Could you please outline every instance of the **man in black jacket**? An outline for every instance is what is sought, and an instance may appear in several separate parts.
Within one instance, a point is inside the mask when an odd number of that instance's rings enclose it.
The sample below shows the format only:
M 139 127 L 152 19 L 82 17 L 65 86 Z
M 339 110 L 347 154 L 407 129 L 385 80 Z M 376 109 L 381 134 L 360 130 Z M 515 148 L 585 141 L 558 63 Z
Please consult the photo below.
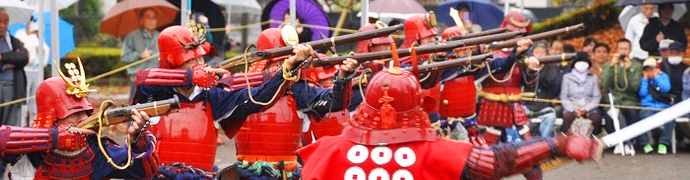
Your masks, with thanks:
M 28 62 L 28 53 L 21 41 L 9 35 L 7 28 L 9 25 L 9 15 L 4 8 L 0 8 L 0 103 L 3 103 L 26 97 L 26 79 L 24 71 L 24 67 Z M 0 107 L 0 125 L 20 125 L 21 109 L 19 104 L 14 104 L 8 106 Z
M 674 7 L 672 3 L 665 3 L 658 6 L 659 17 L 650 19 L 649 24 L 645 27 L 644 32 L 640 40 L 640 45 L 643 50 L 648 51 L 651 55 L 656 56 L 660 56 L 658 48 L 661 41 L 665 39 L 671 39 L 677 42 L 682 43 L 683 47 L 686 47 L 688 43 L 684 27 L 679 23 L 670 18 L 673 13 Z

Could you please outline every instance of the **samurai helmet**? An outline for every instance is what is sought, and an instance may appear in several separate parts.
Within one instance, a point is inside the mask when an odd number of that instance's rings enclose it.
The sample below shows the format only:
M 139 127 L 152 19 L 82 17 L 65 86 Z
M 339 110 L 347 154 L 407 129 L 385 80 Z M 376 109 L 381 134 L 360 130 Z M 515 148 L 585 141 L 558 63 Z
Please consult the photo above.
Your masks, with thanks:
M 66 63 L 65 67 L 70 77 L 68 77 L 61 71 L 59 66 L 57 66 L 60 77 L 52 77 L 45 80 L 37 87 L 36 97 L 37 109 L 38 113 L 36 119 L 32 122 L 32 127 L 47 128 L 55 126 L 58 119 L 63 119 L 75 113 L 83 111 L 92 111 L 93 108 L 90 102 L 86 99 L 87 93 L 96 91 L 88 88 L 89 85 L 85 83 L 85 76 L 83 67 L 80 59 L 78 59 L 79 69 L 77 67 L 74 63 Z M 59 64 L 55 62 L 54 64 Z
M 338 69 L 334 66 L 330 67 L 318 66 L 320 67 L 313 67 L 305 69 L 305 73 L 306 79 L 310 82 L 314 83 L 319 84 L 321 80 L 332 79 L 335 75 Z M 333 86 L 332 82 L 331 84 L 321 84 L 322 87 L 329 88 Z
M 296 45 L 299 41 L 295 28 L 289 25 L 286 25 L 281 28 L 269 28 L 261 32 L 257 40 L 256 47 L 258 51 L 262 51 L 272 49 L 288 46 Z M 270 62 L 282 60 L 289 56 L 281 56 L 266 60 L 258 61 L 252 64 L 250 71 L 251 72 L 263 71 L 268 63 Z
M 442 39 L 447 40 L 450 38 L 451 38 L 462 35 L 462 32 L 460 28 L 456 26 L 452 26 L 445 29 L 442 33 Z
M 432 12 L 428 14 L 428 18 L 426 15 L 416 15 L 412 16 L 406 20 L 405 20 L 404 24 L 405 34 L 405 38 L 401 47 L 402 48 L 407 48 L 412 47 L 413 43 L 430 36 L 434 36 L 438 34 L 437 30 L 435 26 L 436 25 L 435 21 L 435 16 Z
M 532 25 L 529 20 L 526 19 L 523 14 L 517 11 L 512 11 L 506 15 L 499 27 L 504 28 L 506 28 L 511 31 L 521 31 L 528 32 L 532 29 Z
M 419 141 L 433 141 L 437 138 L 436 134 L 431 125 L 427 113 L 422 110 L 421 103 L 421 87 L 417 78 L 410 73 L 397 67 L 393 67 L 378 73 L 372 78 L 368 84 L 364 102 L 358 107 L 356 112 L 352 118 L 346 122 L 342 135 L 346 138 L 353 142 L 368 145 L 392 144 Z
M 205 37 L 206 30 L 204 26 L 202 25 L 191 24 L 189 28 L 177 25 L 169 27 L 160 32 L 158 39 L 158 43 L 160 55 L 159 63 L 160 67 L 170 69 L 178 67 L 188 61 L 198 57 L 202 57 L 207 54 L 207 52 L 204 47 L 205 45 L 209 51 L 210 49 L 207 44 Z
M 384 44 L 389 44 L 394 42 L 394 40 L 389 36 L 383 36 L 379 37 L 376 37 L 376 38 L 359 41 L 357 45 L 356 53 L 368 53 L 369 51 L 369 47 L 371 47 L 375 45 Z M 364 26 L 359 29 L 359 32 L 363 32 L 378 29 L 384 28 L 388 25 L 378 20 L 376 24 L 368 24 Z

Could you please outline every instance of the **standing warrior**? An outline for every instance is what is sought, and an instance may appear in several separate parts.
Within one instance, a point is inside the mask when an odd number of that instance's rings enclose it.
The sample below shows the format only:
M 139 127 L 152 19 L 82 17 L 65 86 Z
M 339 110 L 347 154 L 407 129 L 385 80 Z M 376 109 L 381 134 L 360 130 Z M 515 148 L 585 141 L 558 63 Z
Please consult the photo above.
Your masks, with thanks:
M 313 121 L 310 125 L 310 130 L 306 136 L 310 143 L 314 139 L 317 140 L 322 137 L 327 136 L 334 136 L 339 135 L 342 131 L 344 122 L 349 119 L 359 105 L 363 101 L 364 93 L 366 91 L 367 81 L 377 72 L 383 69 L 383 62 L 377 60 L 364 62 L 357 73 L 357 77 L 353 78 L 352 85 L 352 96 L 348 108 L 340 111 L 327 114 L 321 117 L 313 117 L 310 119 L 320 118 L 319 122 Z M 366 53 L 390 50 L 390 44 L 395 42 L 389 35 L 365 40 L 357 42 L 356 53 Z M 332 87 L 332 78 L 335 74 L 335 68 L 329 69 L 323 69 L 319 67 L 307 69 L 307 77 L 312 81 L 320 83 L 324 87 Z M 368 24 L 360 28 L 358 32 L 364 32 L 379 29 L 385 26 L 381 21 L 374 24 Z M 313 132 L 313 139 L 311 137 Z
M 297 153 L 303 165 L 302 176 L 304 180 L 319 180 L 342 179 L 353 180 L 376 179 L 394 180 L 429 179 L 499 179 L 509 175 L 531 171 L 535 166 L 546 160 L 558 157 L 569 157 L 580 161 L 594 159 L 600 155 L 602 147 L 597 141 L 576 135 L 522 142 L 490 147 L 475 147 L 469 143 L 444 139 L 437 136 L 429 121 L 427 113 L 422 110 L 421 105 L 420 85 L 417 78 L 408 72 L 396 67 L 380 72 L 372 78 L 369 84 L 365 102 L 357 110 L 353 118 L 348 121 L 342 135 L 333 137 L 324 137 L 311 144 L 300 149 Z
M 253 88 L 233 89 L 229 86 L 216 86 L 218 80 L 217 74 L 228 74 L 227 70 L 208 67 L 204 63 L 203 57 L 206 53 L 203 30 L 199 31 L 180 26 L 172 26 L 162 31 L 158 39 L 160 54 L 160 68 L 154 68 L 141 71 L 137 73 L 137 90 L 131 103 L 141 103 L 171 98 L 177 94 L 181 101 L 178 112 L 165 115 L 158 120 L 150 122 L 152 133 L 159 137 L 158 150 L 161 161 L 165 165 L 160 168 L 160 174 L 155 178 L 164 179 L 186 178 L 191 179 L 210 179 L 214 176 L 213 172 L 216 152 L 216 142 L 218 134 L 217 126 L 223 129 L 227 136 L 232 138 L 240 129 L 246 117 L 271 105 L 271 101 L 284 93 L 288 86 L 289 81 L 295 81 L 299 79 L 296 73 L 291 72 L 314 51 L 308 46 L 296 45 L 293 50 L 294 55 L 287 58 L 280 67 L 275 70 L 275 75 L 265 81 L 263 77 L 252 79 L 250 83 L 262 84 Z M 306 86 L 305 84 L 295 83 L 292 88 Z M 310 104 L 321 99 L 313 98 Z M 308 94 L 314 97 L 322 97 L 315 94 Z M 227 78 L 227 82 L 233 82 L 232 78 Z M 298 92 L 297 96 L 308 92 Z
M 37 118 L 32 124 L 32 128 L 5 126 L 0 127 L 0 152 L 3 161 L 11 163 L 17 162 L 22 154 L 26 154 L 25 158 L 29 158 L 33 165 L 37 168 L 33 179 L 77 179 L 81 180 L 94 179 L 124 178 L 131 179 L 149 179 L 158 171 L 158 160 L 157 155 L 154 151 L 156 139 L 151 134 L 145 131 L 141 135 L 137 135 L 145 122 L 149 120 L 149 116 L 144 112 L 133 110 L 131 117 L 133 124 L 127 129 L 129 140 L 139 138 L 123 146 L 116 144 L 114 140 L 104 137 L 98 137 L 93 130 L 77 128 L 76 125 L 85 122 L 94 110 L 91 103 L 87 101 L 86 94 L 90 91 L 85 83 L 83 67 L 80 72 L 73 62 L 65 65 L 70 72 L 71 78 L 65 77 L 60 71 L 61 77 L 52 77 L 42 82 L 38 87 L 36 96 L 38 113 Z
M 260 161 L 276 164 L 282 162 L 286 164 L 286 171 L 293 171 L 297 165 L 297 159 L 294 153 L 300 146 L 301 134 L 303 122 L 298 111 L 306 115 L 315 114 L 311 117 L 320 117 L 329 112 L 346 109 L 351 94 L 350 79 L 346 75 L 353 71 L 358 61 L 349 59 L 334 72 L 337 76 L 331 76 L 333 87 L 329 89 L 316 87 L 309 85 L 308 77 L 287 85 L 291 91 L 279 94 L 273 103 L 262 111 L 248 116 L 246 121 L 237 135 L 237 160 L 253 163 Z M 271 77 L 264 76 L 280 68 L 280 64 L 290 61 L 288 55 L 264 60 L 254 63 L 248 73 L 240 73 L 233 75 L 234 83 L 230 84 L 231 89 L 238 89 L 247 87 L 245 76 L 253 81 L 266 79 Z M 257 50 L 261 51 L 287 46 L 280 28 L 269 28 L 261 32 L 257 41 Z M 310 46 L 299 46 L 304 48 L 310 57 L 314 52 Z M 267 176 L 263 174 L 254 174 L 247 177 L 241 175 L 240 179 L 248 179 L 252 177 Z M 288 179 L 298 179 L 300 176 L 292 176 Z M 258 84 L 249 82 L 250 86 Z M 288 25 L 282 28 L 290 28 Z M 312 73 L 310 69 L 306 71 Z

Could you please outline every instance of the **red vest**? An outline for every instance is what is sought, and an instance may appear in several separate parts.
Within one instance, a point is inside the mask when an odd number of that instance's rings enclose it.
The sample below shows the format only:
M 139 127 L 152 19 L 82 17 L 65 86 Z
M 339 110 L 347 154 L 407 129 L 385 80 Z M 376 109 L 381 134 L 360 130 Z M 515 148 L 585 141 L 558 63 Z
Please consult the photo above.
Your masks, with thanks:
M 301 148 L 297 152 L 303 163 L 302 180 L 331 180 L 335 179 L 356 180 L 376 179 L 389 180 L 456 180 L 461 179 L 462 172 L 470 152 L 473 146 L 468 143 L 439 138 L 434 141 L 423 141 L 377 146 L 369 146 L 359 145 L 340 136 L 324 137 L 312 144 Z
M 444 82 L 443 87 L 441 94 L 440 110 L 440 114 L 442 118 L 448 118 L 465 117 L 470 116 L 474 114 L 476 110 L 477 94 L 476 88 L 474 84 L 474 76 L 463 76 L 465 77 L 460 77 Z
M 297 113 L 295 98 L 289 94 L 281 97 L 269 108 L 263 111 L 249 115 L 242 127 L 236 135 L 236 141 L 238 159 L 254 162 L 258 160 L 271 162 L 288 161 L 295 161 L 296 157 L 294 153 L 300 146 L 302 122 Z
M 202 102 L 192 103 L 181 102 L 180 107 L 178 111 L 161 116 L 157 124 L 150 126 L 149 131 L 158 138 L 156 147 L 161 163 L 166 164 L 180 162 L 205 170 L 212 170 L 215 160 L 217 143 L 218 131 L 215 127 L 210 105 L 207 101 Z

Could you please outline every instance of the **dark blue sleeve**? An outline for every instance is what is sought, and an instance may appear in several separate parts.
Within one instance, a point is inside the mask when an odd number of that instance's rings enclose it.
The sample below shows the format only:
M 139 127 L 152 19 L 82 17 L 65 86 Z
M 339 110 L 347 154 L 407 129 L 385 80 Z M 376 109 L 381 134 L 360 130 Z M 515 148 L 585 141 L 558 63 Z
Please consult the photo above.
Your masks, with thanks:
M 515 62 L 525 57 L 527 51 L 523 52 L 522 54 L 518 54 L 516 53 L 516 49 L 514 48 L 512 52 L 509 56 L 501 58 L 496 58 L 488 62 L 489 66 L 492 71 L 491 73 L 496 74 L 506 73 L 509 72 Z M 478 71 L 472 72 L 466 72 L 469 73 L 474 73 L 475 79 L 476 79 L 489 73 L 487 66 Z M 458 76 L 470 75 L 468 74 L 462 74 Z
M 172 89 L 172 87 L 168 87 L 153 85 L 139 85 L 135 88 L 136 92 L 133 95 L 131 99 L 131 104 L 144 103 L 172 98 L 175 93 Z
M 240 119 L 243 119 L 250 114 L 258 112 L 265 106 L 257 104 L 250 101 L 248 94 L 248 89 L 244 88 L 233 90 L 229 90 L 219 87 L 213 87 L 208 92 L 208 101 L 210 102 L 214 118 L 222 125 L 230 123 L 229 121 Z M 285 80 L 282 75 L 282 70 L 278 70 L 274 76 L 266 82 L 260 86 L 251 88 L 252 97 L 259 102 L 267 102 L 282 88 L 286 88 L 288 84 L 281 86 Z
M 145 164 L 142 159 L 136 159 L 131 162 L 130 166 L 123 170 L 115 169 L 107 160 L 100 150 L 95 136 L 89 136 L 87 139 L 89 145 L 95 156 L 92 162 L 94 171 L 90 179 L 118 178 L 127 179 L 145 179 L 149 175 L 144 168 Z M 108 154 L 117 165 L 123 165 L 126 163 L 128 156 L 126 146 L 121 146 L 106 142 L 108 138 L 103 138 L 104 148 Z M 134 156 L 135 152 L 131 155 Z
M 352 95 L 348 109 L 350 112 L 355 111 L 358 106 L 362 103 L 364 99 L 363 100 L 364 94 L 362 93 L 366 93 L 366 87 L 362 87 L 361 89 L 361 91 L 359 86 L 354 86 L 356 87 L 353 87 Z
M 350 93 L 352 89 L 349 80 L 333 80 L 334 84 L 333 88 L 320 88 L 311 86 L 310 87 L 306 81 L 297 81 L 292 87 L 292 93 L 296 101 L 298 109 L 306 113 L 319 115 L 319 117 L 327 113 L 332 112 L 339 111 L 345 108 L 344 106 L 348 104 L 351 99 L 345 93 Z M 345 88 L 350 88 L 346 92 Z

